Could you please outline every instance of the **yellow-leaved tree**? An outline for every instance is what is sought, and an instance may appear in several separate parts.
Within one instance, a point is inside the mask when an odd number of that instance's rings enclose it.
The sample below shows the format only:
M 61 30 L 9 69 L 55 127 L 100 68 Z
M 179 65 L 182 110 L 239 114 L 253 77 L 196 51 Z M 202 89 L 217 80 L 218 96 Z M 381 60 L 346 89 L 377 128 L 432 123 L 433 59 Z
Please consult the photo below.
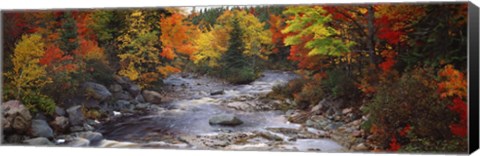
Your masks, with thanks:
M 47 77 L 47 73 L 44 65 L 40 64 L 40 59 L 45 55 L 45 47 L 41 35 L 37 34 L 32 34 L 30 35 L 23 35 L 20 41 L 16 45 L 13 55 L 11 59 L 13 65 L 13 69 L 5 74 L 10 81 L 9 85 L 13 90 L 13 95 L 16 100 L 22 101 L 30 111 L 35 112 L 39 110 L 51 115 L 55 109 L 55 102 L 51 98 L 40 93 L 40 90 L 47 84 L 53 81 Z
M 18 99 L 22 96 L 25 91 L 29 89 L 35 89 L 43 87 L 46 84 L 52 82 L 46 78 L 46 73 L 45 66 L 40 65 L 39 63 L 45 52 L 45 47 L 41 36 L 37 34 L 30 35 L 23 35 L 20 41 L 16 45 L 13 55 L 11 59 L 13 64 L 13 71 L 5 74 L 11 80 L 11 84 L 15 90 L 15 98 Z
M 119 48 L 121 51 L 118 55 L 121 67 L 118 73 L 119 75 L 127 77 L 132 80 L 138 82 L 140 86 L 145 87 L 149 85 L 152 82 L 158 80 L 158 72 L 154 70 L 159 66 L 161 62 L 159 54 L 160 52 L 156 46 L 158 43 L 158 32 L 153 30 L 152 26 L 146 21 L 146 13 L 142 10 L 134 10 L 129 14 L 127 15 L 125 19 L 127 26 L 123 33 L 116 39 L 120 43 Z

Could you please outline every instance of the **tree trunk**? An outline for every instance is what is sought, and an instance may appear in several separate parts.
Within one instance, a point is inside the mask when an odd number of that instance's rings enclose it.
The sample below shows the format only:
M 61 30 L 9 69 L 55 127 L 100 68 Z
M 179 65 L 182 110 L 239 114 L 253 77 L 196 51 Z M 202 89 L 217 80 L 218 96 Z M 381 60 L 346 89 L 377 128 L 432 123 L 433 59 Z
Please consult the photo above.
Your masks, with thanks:
M 375 65 L 376 65 L 377 62 L 375 54 L 375 40 L 374 35 L 375 35 L 374 16 L 374 10 L 372 5 L 371 5 L 366 9 L 368 9 L 368 13 L 367 20 L 368 24 L 367 26 L 368 30 L 367 35 L 367 47 L 369 52 L 370 58 L 371 63 Z

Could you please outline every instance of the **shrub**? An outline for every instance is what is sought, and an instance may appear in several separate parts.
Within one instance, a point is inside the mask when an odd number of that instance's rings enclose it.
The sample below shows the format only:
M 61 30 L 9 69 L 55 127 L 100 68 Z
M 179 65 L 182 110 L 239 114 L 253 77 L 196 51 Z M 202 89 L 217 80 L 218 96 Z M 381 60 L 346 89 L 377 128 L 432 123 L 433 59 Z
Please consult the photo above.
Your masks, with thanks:
M 87 109 L 86 107 L 82 107 L 82 112 L 85 117 L 89 119 L 99 119 L 102 115 L 102 114 L 99 110 L 93 109 Z
M 322 84 L 321 85 L 323 89 L 324 89 L 326 93 L 333 96 L 333 98 L 341 98 L 348 101 L 348 100 L 359 99 L 358 95 L 360 95 L 361 91 L 356 87 L 354 82 L 352 78 L 350 77 L 346 71 L 340 69 L 336 69 L 327 72 L 327 76 L 326 78 L 321 80 Z
M 40 93 L 36 91 L 28 90 L 21 97 L 21 102 L 31 111 L 29 112 L 35 113 L 39 111 L 41 111 L 47 114 L 51 115 L 54 113 L 56 105 L 53 99 Z
M 380 146 L 387 147 L 391 138 L 397 138 L 402 129 L 407 125 L 414 127 L 411 132 L 417 139 L 448 140 L 452 136 L 449 130 L 449 125 L 452 121 L 454 115 L 447 108 L 448 102 L 440 99 L 437 91 L 437 87 L 434 74 L 431 69 L 415 69 L 406 73 L 398 80 L 388 83 L 382 83 L 378 88 L 377 92 L 370 103 L 364 108 L 365 113 L 370 115 L 367 122 L 363 126 L 364 129 L 373 133 Z M 403 141 L 400 136 L 399 142 Z M 425 148 L 424 151 L 431 149 Z
M 225 79 L 229 82 L 233 84 L 247 84 L 253 81 L 257 78 L 257 74 L 254 72 L 252 68 L 244 67 L 242 68 L 233 68 L 228 71 L 227 72 Z
M 311 82 L 305 84 L 302 89 L 298 94 L 294 94 L 295 103 L 297 104 L 297 108 L 302 109 L 306 109 L 310 107 L 311 105 L 315 105 L 316 104 L 325 97 L 325 93 L 321 86 L 321 83 L 317 81 L 309 81 Z

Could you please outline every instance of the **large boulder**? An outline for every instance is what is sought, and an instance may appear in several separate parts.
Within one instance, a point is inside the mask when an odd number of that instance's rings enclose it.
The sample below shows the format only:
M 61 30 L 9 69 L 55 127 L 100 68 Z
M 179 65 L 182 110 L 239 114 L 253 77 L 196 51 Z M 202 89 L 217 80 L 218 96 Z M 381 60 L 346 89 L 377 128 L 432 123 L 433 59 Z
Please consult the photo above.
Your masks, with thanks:
M 50 123 L 55 132 L 57 132 L 61 133 L 65 131 L 68 127 L 69 123 L 69 119 L 65 117 L 61 116 L 56 116 L 58 117 L 55 117 L 54 121 L 53 121 Z
M 51 127 L 49 126 L 45 120 L 41 120 L 35 119 L 36 120 L 32 120 L 31 131 L 32 135 L 35 137 L 39 137 L 52 138 L 53 136 L 53 131 Z
M 66 110 L 68 115 L 70 124 L 74 126 L 81 125 L 82 125 L 85 119 L 83 114 L 81 110 L 81 106 L 79 105 L 75 106 L 73 106 L 69 108 Z
M 209 120 L 209 124 L 212 125 L 232 126 L 235 126 L 243 124 L 243 121 L 242 121 L 235 116 L 234 115 L 226 114 L 222 114 L 224 115 L 219 115 L 211 117 Z
M 159 93 L 154 91 L 147 90 L 144 90 L 143 92 L 143 96 L 146 102 L 152 103 L 153 104 L 157 104 L 161 103 L 162 97 L 163 96 Z
M 2 104 L 1 109 L 2 107 L 2 128 L 4 132 L 9 131 L 13 131 L 16 133 L 23 133 L 28 131 L 31 125 L 32 116 L 26 107 L 18 101 L 14 100 L 13 100 Z
M 91 82 L 87 82 L 83 84 L 83 85 L 85 92 L 86 95 L 95 99 L 99 101 L 104 101 L 110 98 L 111 98 L 112 94 L 106 87 L 100 84 Z
M 23 141 L 23 142 L 29 145 L 45 146 L 46 145 L 55 145 L 46 138 L 44 137 L 39 137 L 37 138 L 26 140 Z

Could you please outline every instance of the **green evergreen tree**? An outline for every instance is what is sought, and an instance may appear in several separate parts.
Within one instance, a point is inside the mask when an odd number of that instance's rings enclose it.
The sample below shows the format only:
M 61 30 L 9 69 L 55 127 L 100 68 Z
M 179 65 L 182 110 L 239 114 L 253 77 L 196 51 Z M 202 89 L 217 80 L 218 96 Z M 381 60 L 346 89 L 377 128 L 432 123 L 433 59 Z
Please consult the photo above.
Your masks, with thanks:
M 64 51 L 66 54 L 70 54 L 74 51 L 73 50 L 77 49 L 79 45 L 78 40 L 78 38 L 76 22 L 72 15 L 70 11 L 66 11 L 64 15 L 64 21 L 62 25 L 62 30 L 60 38 L 61 45 L 60 43 L 60 49 Z
M 221 61 L 223 71 L 221 76 L 228 81 L 235 84 L 243 84 L 248 83 L 252 81 L 256 78 L 254 71 L 250 64 L 249 65 L 248 59 L 243 53 L 245 50 L 245 46 L 241 39 L 243 34 L 239 24 L 238 19 L 234 19 L 233 24 L 233 28 L 230 34 L 229 45 L 226 53 L 222 56 Z

